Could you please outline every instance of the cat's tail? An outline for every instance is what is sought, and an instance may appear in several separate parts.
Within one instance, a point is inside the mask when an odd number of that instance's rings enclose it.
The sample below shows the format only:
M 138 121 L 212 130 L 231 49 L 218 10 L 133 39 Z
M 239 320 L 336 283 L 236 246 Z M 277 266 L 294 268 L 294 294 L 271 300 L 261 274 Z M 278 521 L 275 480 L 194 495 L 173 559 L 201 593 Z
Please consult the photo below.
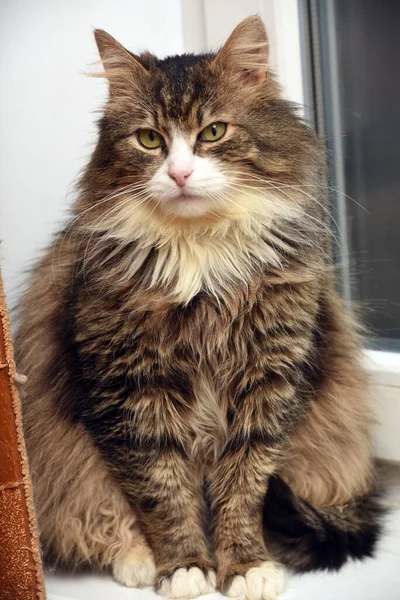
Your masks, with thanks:
M 338 570 L 350 558 L 360 560 L 373 555 L 381 529 L 381 522 L 384 511 L 379 502 L 379 495 L 375 492 L 341 507 L 315 508 L 306 501 L 294 495 L 288 485 L 279 477 L 275 476 L 271 478 L 264 506 L 264 525 L 268 546 L 278 560 L 296 571 L 303 572 L 315 570 Z

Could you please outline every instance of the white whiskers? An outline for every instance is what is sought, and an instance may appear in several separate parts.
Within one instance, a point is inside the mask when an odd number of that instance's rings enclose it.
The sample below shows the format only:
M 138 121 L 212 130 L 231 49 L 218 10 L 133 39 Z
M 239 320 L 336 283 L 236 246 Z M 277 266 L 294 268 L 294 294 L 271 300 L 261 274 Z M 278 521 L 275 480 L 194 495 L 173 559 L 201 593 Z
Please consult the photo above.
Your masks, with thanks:
M 216 218 L 203 221 L 175 219 L 167 213 L 163 218 L 162 202 L 156 199 L 144 183 L 127 184 L 73 217 L 56 242 L 60 261 L 64 239 L 72 234 L 80 236 L 80 275 L 84 278 L 87 288 L 90 274 L 105 282 L 115 277 L 121 281 L 132 281 L 151 255 L 145 284 L 151 287 L 162 286 L 179 301 L 187 304 L 202 288 L 217 297 L 231 292 L 235 283 L 247 285 L 255 270 L 267 265 L 280 270 L 290 256 L 306 263 L 311 248 L 321 253 L 321 239 L 330 232 L 327 223 L 306 211 L 300 199 L 308 198 L 324 211 L 325 207 L 311 194 L 297 186 L 280 185 L 257 176 L 244 176 L 238 171 L 226 171 L 226 181 L 222 189 L 207 194 L 207 185 L 203 186 L 205 195 L 216 209 L 207 213 Z M 97 208 L 99 213 L 94 220 L 89 214 Z

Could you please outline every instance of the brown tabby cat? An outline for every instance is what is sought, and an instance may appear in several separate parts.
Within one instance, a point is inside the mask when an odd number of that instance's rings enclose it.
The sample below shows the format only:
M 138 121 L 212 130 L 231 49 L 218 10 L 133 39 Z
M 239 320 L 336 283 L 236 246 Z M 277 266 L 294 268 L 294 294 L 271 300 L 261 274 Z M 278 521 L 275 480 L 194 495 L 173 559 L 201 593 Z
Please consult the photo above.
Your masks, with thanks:
M 26 434 L 42 540 L 48 558 L 68 567 L 87 565 L 112 568 L 116 580 L 128 586 L 154 585 L 160 594 L 174 598 L 191 598 L 217 588 L 230 597 L 272 600 L 284 589 L 281 561 L 299 570 L 340 567 L 348 557 L 370 556 L 377 538 L 379 509 L 374 497 L 368 398 L 355 330 L 336 293 L 326 216 L 324 153 L 315 135 L 300 121 L 293 106 L 283 98 L 268 65 L 268 44 L 264 26 L 257 16 L 241 22 L 218 54 L 172 56 L 161 61 L 149 53 L 134 56 L 103 31 L 94 32 L 111 93 L 99 125 L 99 141 L 82 179 L 73 217 L 38 264 L 22 304 L 22 320 L 17 340 L 19 369 L 29 377 L 23 391 Z

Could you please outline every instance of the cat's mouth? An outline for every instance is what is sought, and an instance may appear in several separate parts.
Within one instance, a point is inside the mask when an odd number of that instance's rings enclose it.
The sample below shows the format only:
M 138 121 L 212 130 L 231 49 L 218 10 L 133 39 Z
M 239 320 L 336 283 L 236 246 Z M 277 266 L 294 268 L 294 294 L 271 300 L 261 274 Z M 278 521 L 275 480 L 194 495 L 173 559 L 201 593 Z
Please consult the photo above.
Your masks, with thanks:
M 198 201 L 204 200 L 205 197 L 204 194 L 200 194 L 195 192 L 183 190 L 168 199 L 174 203 L 181 204 L 186 204 L 194 203 Z
M 212 203 L 210 199 L 206 194 L 186 191 L 182 190 L 174 195 L 164 199 L 161 203 L 164 211 L 168 214 L 174 214 L 181 217 L 193 218 L 205 215 L 212 207 Z
M 183 192 L 176 198 L 180 201 L 192 201 L 200 199 L 200 196 L 192 193 L 187 192 Z

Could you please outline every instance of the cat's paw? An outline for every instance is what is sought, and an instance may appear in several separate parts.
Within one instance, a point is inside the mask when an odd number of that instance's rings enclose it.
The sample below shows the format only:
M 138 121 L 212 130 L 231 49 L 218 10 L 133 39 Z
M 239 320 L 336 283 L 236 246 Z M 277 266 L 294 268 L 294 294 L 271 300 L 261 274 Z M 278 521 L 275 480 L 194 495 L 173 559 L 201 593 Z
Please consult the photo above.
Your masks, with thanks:
M 152 554 L 149 548 L 142 546 L 138 548 L 132 548 L 113 563 L 113 575 L 116 581 L 121 584 L 128 587 L 144 587 L 153 585 L 155 578 L 156 568 Z
M 167 598 L 186 599 L 194 598 L 198 596 L 211 593 L 215 591 L 216 580 L 215 571 L 209 570 L 206 574 L 198 567 L 194 566 L 187 568 L 178 568 L 172 575 L 162 578 L 157 588 L 157 593 Z
M 282 567 L 278 564 L 271 561 L 266 561 L 255 567 L 251 567 L 244 575 L 236 575 L 233 579 L 225 594 L 229 597 L 242 600 L 274 600 L 284 591 L 284 572 Z

